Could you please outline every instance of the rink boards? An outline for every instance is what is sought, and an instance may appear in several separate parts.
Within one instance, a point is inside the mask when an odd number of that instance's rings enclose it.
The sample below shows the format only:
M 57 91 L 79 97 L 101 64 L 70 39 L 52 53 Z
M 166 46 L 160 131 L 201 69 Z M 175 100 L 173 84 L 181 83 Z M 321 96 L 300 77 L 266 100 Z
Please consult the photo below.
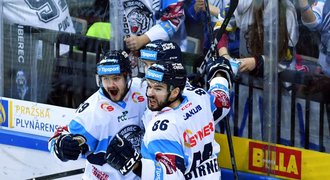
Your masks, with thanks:
M 330 176 L 330 172 L 326 168 L 330 166 L 330 155 L 325 153 L 274 144 L 270 145 L 266 143 L 245 138 L 233 137 L 236 161 L 239 172 L 239 176 L 251 179 L 265 179 L 265 175 L 269 174 L 276 174 L 271 176 L 266 179 L 278 178 L 293 179 L 318 179 Z M 40 150 L 47 151 L 47 141 L 53 134 L 57 127 L 68 123 L 73 117 L 75 109 L 73 109 L 32 102 L 0 97 L 0 144 L 5 144 L 23 147 Z M 219 163 L 222 169 L 222 177 L 228 177 L 232 176 L 230 156 L 228 149 L 228 145 L 226 136 L 222 134 L 216 134 L 216 139 L 221 146 L 221 151 L 219 155 Z
M 41 145 L 42 144 L 47 144 L 47 140 L 52 136 L 57 127 L 67 124 L 73 117 L 75 109 L 66 108 L 33 102 L 0 97 L 0 130 L 1 138 L 0 143 L 25 147 L 41 150 L 47 151 L 47 146 Z
M 237 167 L 239 171 L 253 174 L 268 175 L 266 173 L 275 174 L 271 176 L 282 179 L 326 179 L 330 177 L 330 173 L 328 169 L 330 165 L 330 154 L 309 150 L 274 144 L 270 144 L 245 138 L 236 137 L 232 137 Z M 230 155 L 227 140 L 227 136 L 223 134 L 216 134 L 216 139 L 221 147 L 221 151 L 218 160 L 221 167 L 231 169 L 232 165 L 231 166 Z

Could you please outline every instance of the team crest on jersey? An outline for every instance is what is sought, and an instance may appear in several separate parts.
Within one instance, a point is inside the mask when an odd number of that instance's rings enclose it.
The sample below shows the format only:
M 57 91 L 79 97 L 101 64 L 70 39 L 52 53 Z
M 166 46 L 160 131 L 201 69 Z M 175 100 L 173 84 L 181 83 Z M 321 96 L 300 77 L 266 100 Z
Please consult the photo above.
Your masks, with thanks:
M 149 9 L 143 2 L 134 0 L 129 0 L 131 1 L 127 1 L 123 2 L 125 16 L 124 17 L 124 33 L 128 35 L 130 34 L 139 35 L 144 34 L 147 30 L 151 28 L 153 24 L 153 15 L 151 11 Z
M 100 108 L 106 111 L 110 112 L 114 110 L 114 107 L 113 107 L 107 103 L 102 103 L 100 107 L 102 107 Z
M 145 100 L 144 96 L 140 95 L 142 94 L 138 92 L 134 92 L 132 95 L 132 99 L 134 103 L 143 102 Z
M 136 150 L 140 151 L 140 147 L 142 139 L 144 132 L 139 126 L 135 125 L 129 125 L 120 130 L 118 134 L 124 137 L 129 141 L 130 141 L 133 146 Z
M 226 93 L 222 91 L 218 90 L 217 91 L 213 91 L 212 94 L 214 94 L 216 96 L 215 103 L 216 107 L 221 108 L 230 108 L 230 101 Z

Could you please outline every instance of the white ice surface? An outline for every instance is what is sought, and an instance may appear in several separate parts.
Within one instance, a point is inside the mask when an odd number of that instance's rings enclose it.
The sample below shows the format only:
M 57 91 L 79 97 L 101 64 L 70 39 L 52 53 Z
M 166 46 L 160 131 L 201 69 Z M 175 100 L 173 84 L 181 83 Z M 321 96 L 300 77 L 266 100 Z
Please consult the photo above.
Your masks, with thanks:
M 83 168 L 85 164 L 85 159 L 80 158 L 76 161 L 61 162 L 48 152 L 45 151 L 35 150 L 13 146 L 8 145 L 0 144 L 0 180 L 20 180 L 43 176 L 61 172 Z M 63 178 L 59 178 L 62 180 L 70 180 L 81 179 L 82 174 L 77 174 L 79 175 L 70 176 Z

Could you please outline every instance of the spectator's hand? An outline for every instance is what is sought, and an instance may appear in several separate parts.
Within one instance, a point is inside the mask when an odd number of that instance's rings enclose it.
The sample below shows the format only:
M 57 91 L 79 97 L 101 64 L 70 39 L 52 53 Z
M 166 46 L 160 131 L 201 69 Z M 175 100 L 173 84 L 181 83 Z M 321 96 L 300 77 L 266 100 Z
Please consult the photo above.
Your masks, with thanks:
M 240 72 L 253 71 L 256 66 L 256 62 L 254 58 L 252 57 L 250 58 L 246 58 L 238 59 L 236 60 L 241 61 L 241 63 L 239 69 Z
M 131 35 L 130 37 L 126 37 L 124 40 L 127 48 L 131 50 L 132 51 L 136 51 L 143 47 L 145 45 L 150 41 L 147 35 L 135 36 L 137 35 Z
M 205 11 L 205 4 L 204 0 L 196 0 L 195 4 L 194 5 L 194 9 L 196 12 L 197 13 L 201 11 Z

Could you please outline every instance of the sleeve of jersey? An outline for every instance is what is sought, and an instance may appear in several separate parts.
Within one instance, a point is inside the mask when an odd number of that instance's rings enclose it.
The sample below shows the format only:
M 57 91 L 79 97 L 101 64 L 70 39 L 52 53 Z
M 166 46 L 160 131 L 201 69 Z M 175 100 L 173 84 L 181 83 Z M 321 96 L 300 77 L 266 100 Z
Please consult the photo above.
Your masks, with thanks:
M 163 9 L 163 13 L 159 20 L 156 22 L 159 22 L 155 25 L 145 33 L 149 38 L 151 42 L 152 41 L 159 39 L 168 40 L 173 36 L 175 32 L 179 29 L 180 25 L 184 23 L 185 16 L 183 7 L 184 3 L 184 2 L 180 1 L 178 2 L 172 3 L 168 5 L 166 4 L 161 6 L 165 7 L 167 7 Z
M 185 158 L 182 146 L 180 143 L 180 136 L 177 132 L 176 128 L 170 125 L 166 130 L 156 130 L 150 135 L 143 137 L 148 139 L 143 142 L 150 142 L 147 144 L 143 144 L 141 149 L 142 157 L 142 179 L 184 179 L 183 173 L 185 170 Z M 167 127 L 163 123 L 163 128 Z
M 150 179 L 169 180 L 180 179 L 184 179 L 184 176 L 182 172 L 180 171 L 176 171 L 175 173 L 167 174 L 166 171 L 166 166 L 162 163 L 149 159 L 141 159 L 142 165 L 142 170 L 141 179 Z
M 86 144 L 87 144 L 89 149 L 87 150 L 94 152 L 94 153 L 105 152 L 107 148 L 109 137 L 105 137 L 98 139 L 94 137 L 95 136 L 90 133 L 93 132 L 98 132 L 96 128 L 94 129 L 89 128 L 89 126 L 88 125 L 82 123 L 80 118 L 76 118 L 70 122 L 69 127 L 69 131 L 73 134 L 78 134 L 83 136 L 87 139 Z M 94 126 L 90 126 L 91 127 L 93 127 Z
M 210 83 L 210 87 L 208 91 L 211 95 L 210 97 L 211 101 L 211 108 L 213 113 L 214 121 L 215 119 L 215 124 L 219 122 L 222 119 L 229 113 L 231 105 L 230 104 L 230 99 L 229 95 L 228 82 L 225 78 L 221 77 L 216 77 L 212 79 Z
M 322 15 L 324 4 L 324 2 L 322 1 L 317 1 L 319 2 L 315 5 L 312 5 L 312 9 L 316 19 L 314 20 L 316 21 L 310 22 L 304 22 L 302 19 L 303 24 L 308 28 L 311 30 L 315 30 L 314 31 L 318 29 L 321 25 L 322 21 Z
M 96 152 L 105 152 L 105 151 L 107 147 L 108 141 L 111 137 L 106 138 L 101 140 L 96 139 L 93 135 L 90 134 L 88 130 L 84 127 L 79 120 L 80 119 L 76 117 L 76 118 L 70 121 L 69 125 L 57 128 L 57 129 L 54 134 L 53 137 L 50 138 L 48 142 L 48 148 L 51 153 L 53 153 L 54 149 L 55 142 L 60 135 L 65 134 L 77 134 L 81 135 L 85 137 L 87 141 L 86 142 L 89 148 L 88 150 L 91 151 L 98 153 Z

